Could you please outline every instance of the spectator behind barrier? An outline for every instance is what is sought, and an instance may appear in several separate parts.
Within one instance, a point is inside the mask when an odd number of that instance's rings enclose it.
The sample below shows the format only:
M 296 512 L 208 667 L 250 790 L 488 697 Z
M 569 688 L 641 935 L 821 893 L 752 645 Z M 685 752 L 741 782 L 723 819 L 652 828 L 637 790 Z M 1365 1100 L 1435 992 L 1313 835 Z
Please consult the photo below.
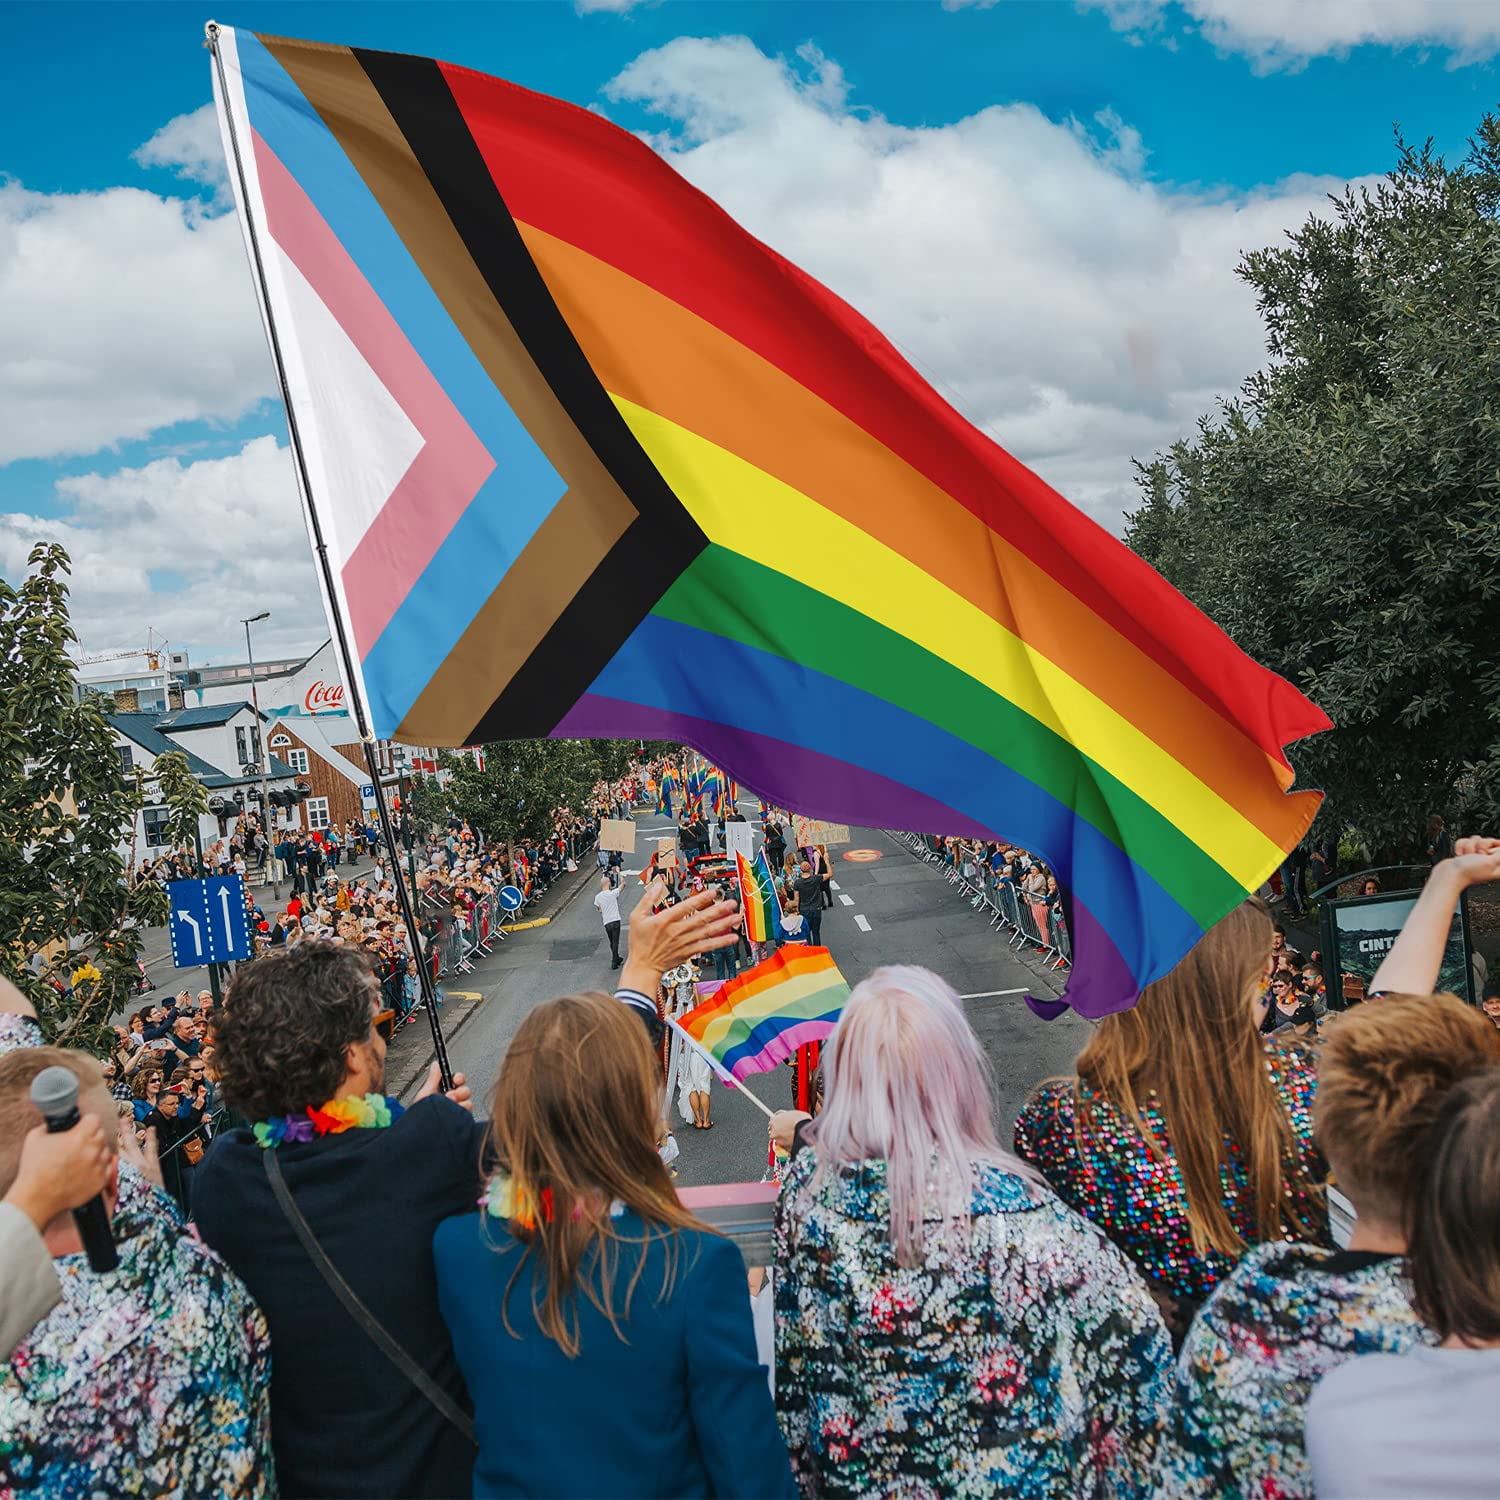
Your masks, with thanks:
M 711 1232 L 679 1204 L 656 1147 L 662 1094 L 659 1068 L 641 1026 L 616 999 L 588 993 L 547 1001 L 526 1017 L 505 1055 L 492 1104 L 489 1146 L 499 1170 L 488 1185 L 482 1210 L 446 1220 L 433 1241 L 442 1307 L 474 1404 L 479 1450 L 474 1479 L 476 1493 L 594 1496 L 790 1496 L 794 1489 L 754 1338 L 743 1263 L 735 1245 Z
M 1197 1308 L 1249 1245 L 1286 1238 L 1329 1246 L 1323 1165 L 1312 1142 L 1311 1101 L 1315 1083 L 1312 1053 L 1295 1043 L 1261 1042 L 1252 1008 L 1271 953 L 1272 923 L 1264 904 L 1252 899 L 1217 923 L 1170 973 L 1147 987 L 1133 1008 L 1104 1017 L 1078 1058 L 1078 1077 L 1044 1083 L 1020 1112 L 1015 1146 L 1071 1205 L 1096 1222 L 1137 1263 L 1161 1301 L 1175 1339 L 1180 1340 Z
M 1331 1372 L 1315 1391 L 1308 1410 L 1307 1443 L 1316 1494 L 1323 1500 L 1389 1500 L 1420 1495 L 1425 1500 L 1473 1500 L 1494 1495 L 1500 1464 L 1500 1236 L 1500 1068 L 1492 1066 L 1454 1087 L 1424 1141 L 1424 1159 L 1408 1221 L 1409 1260 L 1416 1311 L 1441 1343 L 1353 1360 Z
M 374 1318 L 453 1402 L 465 1403 L 465 1391 L 436 1299 L 431 1234 L 441 1220 L 474 1204 L 482 1129 L 461 1106 L 469 1096 L 460 1074 L 452 1097 L 438 1095 L 437 1066 L 410 1110 L 384 1097 L 385 1043 L 373 1026 L 380 995 L 367 958 L 358 949 L 311 940 L 249 965 L 236 974 L 218 1024 L 216 1064 L 227 1107 L 257 1124 L 221 1133 L 194 1177 L 194 1211 L 203 1237 L 241 1273 L 266 1314 L 276 1351 L 271 1392 L 277 1477 L 283 1496 L 454 1496 L 468 1493 L 474 1451 L 467 1437 L 399 1371 L 328 1285 L 274 1194 L 265 1156 L 273 1150 L 292 1199 L 325 1253 Z
M 827 1097 L 820 1117 L 799 1129 L 800 1149 L 787 1172 L 777 1216 L 775 1266 L 776 1400 L 795 1472 L 804 1495 L 849 1496 L 930 1493 L 1124 1496 L 1142 1493 L 1167 1397 L 1171 1344 L 1147 1289 L 1121 1253 L 1000 1146 L 995 1132 L 988 1062 L 952 988 L 926 969 L 881 968 L 853 990 L 823 1057 Z
M 166 1199 L 140 1178 L 112 1168 L 104 1191 L 121 1264 L 108 1275 L 91 1272 L 70 1214 L 60 1214 L 48 1224 L 44 1235 L 61 1283 L 62 1300 L 16 1349 L 0 1380 L 0 1490 L 7 1494 L 70 1495 L 273 1495 L 268 1399 L 269 1347 L 265 1322 L 236 1276 L 183 1226 Z M 79 1113 L 99 1121 L 114 1144 L 116 1112 L 97 1063 L 79 1052 L 35 1046 L 0 1056 L 0 1192 L 11 1189 L 26 1136 L 40 1123 L 29 1094 L 33 1079 L 48 1066 L 66 1067 L 79 1080 Z
M 1156 1494 L 1163 1500 L 1203 1500 L 1244 1493 L 1247 1485 L 1271 1485 L 1282 1500 L 1313 1496 L 1303 1436 L 1307 1401 L 1317 1380 L 1350 1358 L 1375 1352 L 1400 1353 L 1426 1337 L 1412 1308 L 1402 1265 L 1409 1205 L 1427 1166 L 1426 1134 L 1454 1083 L 1500 1061 L 1500 1034 L 1454 995 L 1388 997 L 1330 1021 L 1320 1059 L 1315 1136 L 1335 1179 L 1356 1210 L 1357 1222 L 1346 1250 L 1277 1242 L 1255 1246 L 1214 1293 L 1193 1322 L 1179 1363 L 1172 1417 L 1159 1462 Z

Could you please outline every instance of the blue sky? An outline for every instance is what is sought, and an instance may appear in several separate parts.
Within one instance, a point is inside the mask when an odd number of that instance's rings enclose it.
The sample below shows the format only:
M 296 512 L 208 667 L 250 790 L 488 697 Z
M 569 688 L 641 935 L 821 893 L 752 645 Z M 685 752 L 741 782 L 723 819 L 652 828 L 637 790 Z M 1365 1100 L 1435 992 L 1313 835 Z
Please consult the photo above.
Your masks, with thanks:
M 14 577 L 35 537 L 62 534 L 76 554 L 78 623 L 90 650 L 135 642 L 149 623 L 202 661 L 233 654 L 233 621 L 269 600 L 272 650 L 318 643 L 320 614 L 237 239 L 202 151 L 209 80 L 202 22 L 444 57 L 603 109 L 623 126 L 658 134 L 659 148 L 749 225 L 873 315 L 972 417 L 1108 526 L 1130 502 L 1129 460 L 1169 442 L 1259 362 L 1254 311 L 1230 274 L 1237 252 L 1272 240 L 1339 186 L 1389 167 L 1393 122 L 1453 153 L 1499 93 L 1500 4 L 1394 0 L 1375 19 L 1355 1 L 1133 0 L 845 3 L 532 4 L 7 5 L 0 59 L 0 326 L 13 331 L 0 345 L 0 569 Z M 132 155 L 180 116 L 190 117 L 146 166 Z

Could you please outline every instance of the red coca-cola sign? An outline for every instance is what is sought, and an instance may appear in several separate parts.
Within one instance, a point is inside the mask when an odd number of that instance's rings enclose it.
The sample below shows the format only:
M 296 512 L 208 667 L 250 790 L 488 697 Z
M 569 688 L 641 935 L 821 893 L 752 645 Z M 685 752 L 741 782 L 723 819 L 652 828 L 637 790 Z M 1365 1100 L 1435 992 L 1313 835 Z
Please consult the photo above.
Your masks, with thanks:
M 320 680 L 310 687 L 304 697 L 304 708 L 307 713 L 342 711 L 344 706 L 344 688 L 342 684 L 330 685 Z

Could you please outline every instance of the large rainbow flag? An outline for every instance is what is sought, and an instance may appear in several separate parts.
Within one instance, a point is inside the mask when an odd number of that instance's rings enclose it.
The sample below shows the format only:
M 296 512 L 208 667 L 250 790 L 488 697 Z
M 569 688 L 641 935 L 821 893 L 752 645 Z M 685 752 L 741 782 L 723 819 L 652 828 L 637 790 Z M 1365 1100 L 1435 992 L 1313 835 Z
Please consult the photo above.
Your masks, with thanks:
M 1254 663 L 1154 571 L 953 410 L 864 317 L 742 229 L 641 140 L 592 112 L 447 63 L 214 29 L 215 92 L 238 204 L 281 358 L 309 523 L 327 561 L 329 617 L 352 657 L 350 690 L 375 735 L 439 746 L 522 736 L 645 737 L 689 744 L 772 802 L 830 821 L 1011 840 L 1044 857 L 1062 885 L 1075 956 L 1066 999 L 1090 1016 L 1124 1007 L 1275 868 L 1312 822 L 1318 795 L 1294 793 L 1284 746 L 1330 722 L 1292 686 Z
M 720 986 L 714 994 L 678 1020 L 678 1025 L 736 1079 L 775 1068 L 803 1045 L 826 1038 L 833 1029 L 851 990 L 827 948 L 793 944 Z

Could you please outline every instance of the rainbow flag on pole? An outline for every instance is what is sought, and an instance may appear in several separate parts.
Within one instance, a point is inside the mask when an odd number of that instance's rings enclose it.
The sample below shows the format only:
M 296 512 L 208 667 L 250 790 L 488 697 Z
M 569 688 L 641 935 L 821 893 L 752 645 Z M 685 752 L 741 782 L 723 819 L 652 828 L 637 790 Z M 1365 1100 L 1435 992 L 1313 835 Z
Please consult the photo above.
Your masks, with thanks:
M 1075 952 L 1065 1000 L 1092 1017 L 1125 1007 L 1274 870 L 1311 825 L 1320 797 L 1291 788 L 1286 744 L 1329 727 L 1327 716 L 1288 683 L 1259 666 L 1151 568 L 956 412 L 858 312 L 739 226 L 642 140 L 590 110 L 429 59 L 209 28 L 218 117 L 258 295 L 285 382 L 297 470 L 359 732 L 440 747 L 527 736 L 651 738 L 690 745 L 772 802 L 824 820 L 1020 843 L 1056 872 Z
M 782 934 L 780 902 L 763 848 L 757 853 L 753 863 L 747 862 L 742 853 L 736 850 L 736 864 L 742 899 L 742 909 L 746 926 L 746 935 L 751 942 L 762 943 L 775 940 Z
M 851 990 L 827 948 L 792 944 L 722 985 L 711 997 L 679 1019 L 678 1023 L 724 1070 L 738 1080 L 774 1068 L 806 1043 L 826 1039 L 837 1021 Z

